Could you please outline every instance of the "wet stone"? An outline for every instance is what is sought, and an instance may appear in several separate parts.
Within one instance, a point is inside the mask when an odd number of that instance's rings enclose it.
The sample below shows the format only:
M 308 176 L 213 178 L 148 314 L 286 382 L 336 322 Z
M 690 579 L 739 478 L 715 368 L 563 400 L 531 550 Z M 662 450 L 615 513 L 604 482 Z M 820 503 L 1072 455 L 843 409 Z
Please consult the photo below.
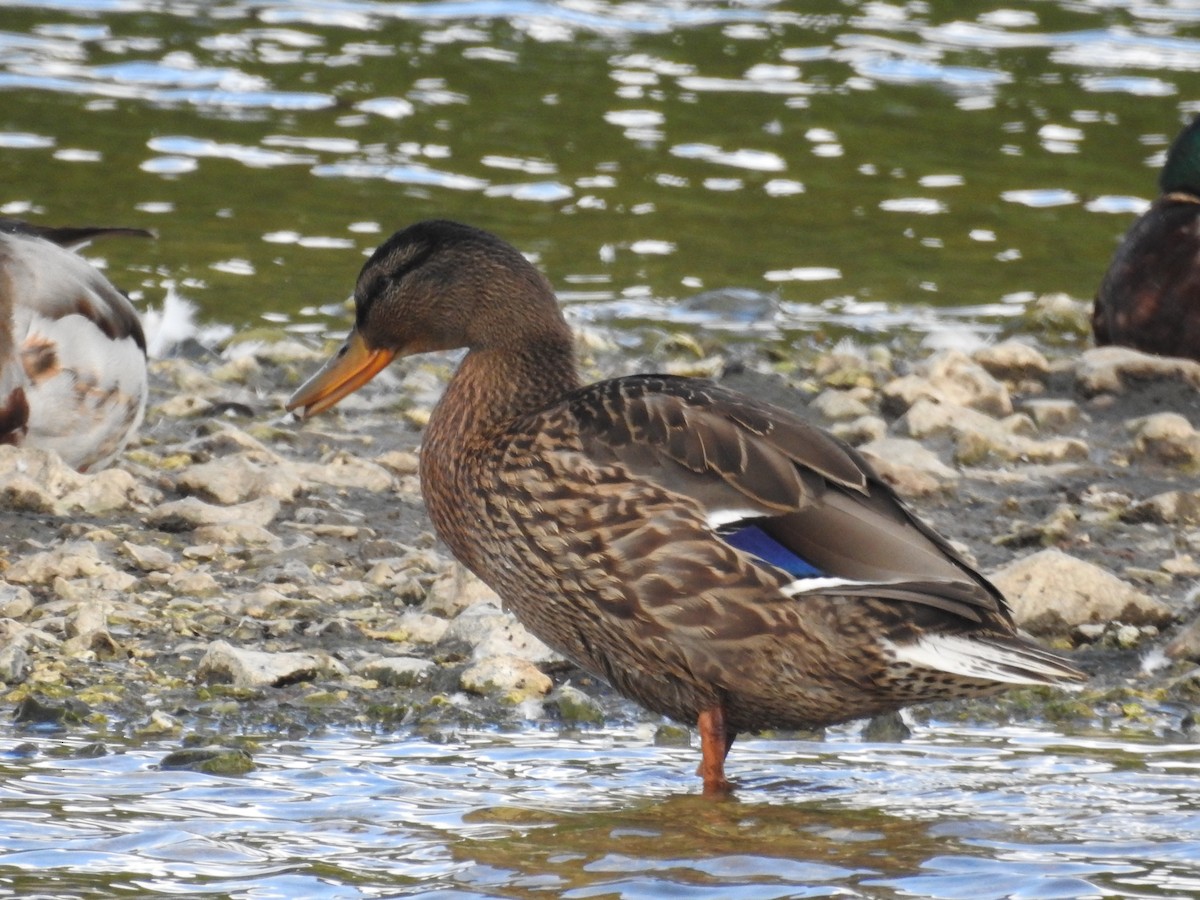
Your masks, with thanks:
M 605 714 L 599 703 L 583 692 L 568 684 L 564 684 L 553 691 L 546 701 L 547 706 L 554 711 L 562 722 L 575 725 L 604 725 Z
M 25 680 L 30 670 L 30 662 L 29 655 L 23 647 L 18 644 L 12 643 L 0 645 L 0 682 L 10 685 L 19 684 Z
M 167 770 L 186 770 L 215 775 L 231 775 L 246 774 L 254 769 L 253 757 L 244 749 L 215 746 L 208 747 L 186 748 L 170 752 L 160 761 L 160 768 Z
M 354 668 L 354 672 L 375 680 L 381 685 L 392 687 L 410 687 L 426 683 L 438 668 L 435 662 L 421 658 L 405 657 L 388 657 L 366 661 Z

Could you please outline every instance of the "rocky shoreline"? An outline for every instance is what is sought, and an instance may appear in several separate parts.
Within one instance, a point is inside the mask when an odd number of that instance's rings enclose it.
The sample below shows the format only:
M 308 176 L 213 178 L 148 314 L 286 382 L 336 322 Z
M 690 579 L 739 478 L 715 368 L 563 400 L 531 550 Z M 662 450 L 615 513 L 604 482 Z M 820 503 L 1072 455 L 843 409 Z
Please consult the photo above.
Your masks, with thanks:
M 151 403 L 141 435 L 114 468 L 82 476 L 43 451 L 0 448 L 0 700 L 20 733 L 59 729 L 105 742 L 177 737 L 186 744 L 230 744 L 263 733 L 301 736 L 329 726 L 436 734 L 460 728 L 594 726 L 656 721 L 552 653 L 501 609 L 493 593 L 458 566 L 434 538 L 423 512 L 416 473 L 421 428 L 455 361 L 443 357 L 402 361 L 331 413 L 302 425 L 281 413 L 284 400 L 329 352 L 282 335 L 272 343 L 244 343 L 151 363 Z M 971 353 L 894 345 L 803 349 L 784 361 L 754 350 L 741 357 L 690 338 L 664 341 L 651 360 L 633 360 L 596 332 L 580 339 L 586 378 L 654 369 L 711 376 L 804 413 L 860 448 L 919 513 L 966 549 L 1009 597 L 1021 626 L 1073 656 L 1094 678 L 1082 692 L 1013 691 L 1000 703 L 946 705 L 913 714 L 991 719 L 1049 719 L 1065 730 L 1118 729 L 1141 735 L 1195 736 L 1200 682 L 1200 363 L 1148 356 L 1120 348 L 1084 348 L 1080 304 L 1051 296 L 1034 305 L 1015 336 Z M 687 740 L 685 730 L 662 728 L 662 740 Z M 210 756 L 180 762 L 204 767 Z

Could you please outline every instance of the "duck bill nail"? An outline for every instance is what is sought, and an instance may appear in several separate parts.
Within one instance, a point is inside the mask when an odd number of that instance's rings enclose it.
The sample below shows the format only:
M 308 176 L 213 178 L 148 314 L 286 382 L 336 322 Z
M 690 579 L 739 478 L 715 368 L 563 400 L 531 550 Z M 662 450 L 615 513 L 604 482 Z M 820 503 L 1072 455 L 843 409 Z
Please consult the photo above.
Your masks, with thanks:
M 393 350 L 368 348 L 357 331 L 353 331 L 339 351 L 315 374 L 292 395 L 285 408 L 290 411 L 301 409 L 301 418 L 307 418 L 329 409 L 342 399 L 363 386 L 391 362 L 395 355 Z

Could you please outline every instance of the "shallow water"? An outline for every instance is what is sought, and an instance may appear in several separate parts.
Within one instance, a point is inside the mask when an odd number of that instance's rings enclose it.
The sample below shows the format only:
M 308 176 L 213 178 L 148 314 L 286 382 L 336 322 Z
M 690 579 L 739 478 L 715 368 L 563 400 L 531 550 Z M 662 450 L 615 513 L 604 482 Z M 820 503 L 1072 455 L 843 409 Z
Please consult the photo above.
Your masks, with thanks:
M 1154 194 L 1156 170 L 1169 137 L 1200 107 L 1200 18 L 1193 3 L 1019 2 L 988 8 L 947 2 L 717 2 L 492 0 L 430 3 L 74 0 L 10 2 L 0 23 L 0 211 L 55 222 L 117 222 L 158 228 L 158 243 L 106 242 L 91 250 L 143 304 L 158 307 L 170 287 L 199 304 L 202 321 L 339 331 L 360 258 L 397 227 L 431 215 L 463 219 L 499 232 L 539 261 L 574 308 L 577 319 L 724 328 L 729 335 L 794 342 L 901 329 L 938 332 L 962 322 L 984 335 L 1038 293 L 1059 290 L 1090 298 L 1120 234 Z M 763 293 L 751 307 L 676 303 L 698 293 L 729 287 Z
M 342 733 L 296 742 L 264 737 L 251 774 L 228 778 L 156 768 L 175 744 L 109 745 L 110 755 L 80 759 L 93 751 L 79 738 L 0 736 L 0 891 L 24 897 L 219 896 L 245 898 L 482 897 L 971 898 L 1195 897 L 1200 891 L 1200 748 L 1193 744 L 1137 743 L 1104 736 L 1068 737 L 1037 728 L 968 728 L 932 724 L 897 745 L 864 743 L 853 729 L 832 731 L 825 742 L 746 740 L 733 751 L 731 770 L 741 787 L 734 801 L 710 801 L 696 794 L 695 749 L 656 747 L 649 731 L 605 731 L 564 738 L 548 732 L 448 735 L 436 741 L 413 736 Z

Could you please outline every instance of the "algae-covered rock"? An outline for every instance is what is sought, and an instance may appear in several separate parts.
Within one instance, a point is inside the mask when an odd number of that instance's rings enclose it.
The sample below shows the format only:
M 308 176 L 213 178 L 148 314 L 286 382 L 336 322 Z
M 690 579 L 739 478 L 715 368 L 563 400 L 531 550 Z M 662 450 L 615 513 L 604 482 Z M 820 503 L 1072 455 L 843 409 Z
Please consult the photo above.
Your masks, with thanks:
M 243 749 L 217 746 L 185 748 L 168 753 L 160 762 L 160 768 L 167 770 L 185 770 L 214 775 L 241 775 L 252 771 L 255 767 L 251 754 Z
M 553 691 L 546 701 L 547 707 L 555 711 L 560 721 L 569 724 L 579 724 L 602 725 L 605 718 L 603 709 L 595 699 L 569 684 L 564 684 Z

